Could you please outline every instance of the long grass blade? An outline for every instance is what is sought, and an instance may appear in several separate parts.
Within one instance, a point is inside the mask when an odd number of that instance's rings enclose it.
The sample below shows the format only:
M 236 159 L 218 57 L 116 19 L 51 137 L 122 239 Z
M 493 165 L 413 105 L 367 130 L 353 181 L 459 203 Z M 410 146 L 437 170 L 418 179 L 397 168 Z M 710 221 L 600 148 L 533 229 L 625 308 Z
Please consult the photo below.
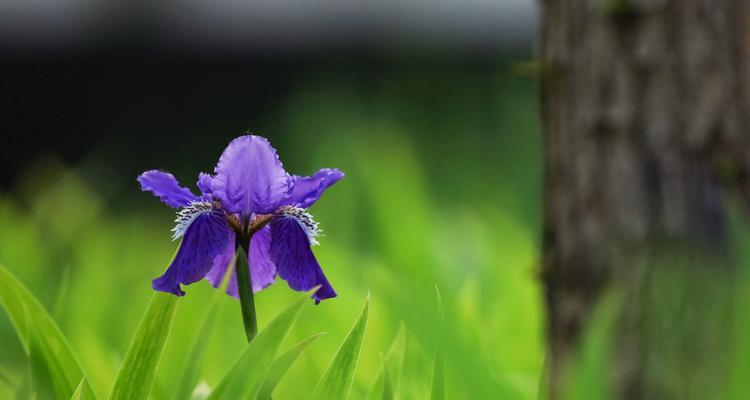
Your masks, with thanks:
M 398 398 L 399 389 L 403 366 L 405 351 L 405 325 L 401 323 L 392 343 L 383 358 L 383 363 L 374 380 L 374 383 L 367 397 L 369 400 Z M 387 390 L 390 389 L 390 394 Z
M 80 381 L 84 377 L 84 373 L 67 340 L 51 316 L 36 298 L 28 290 L 23 284 L 19 281 L 4 267 L 0 264 L 0 302 L 8 315 L 15 330 L 27 354 L 31 355 L 32 339 L 32 326 L 35 337 L 35 353 L 38 379 L 42 364 L 47 371 L 48 378 L 54 383 L 53 387 L 56 395 L 62 398 L 69 398 L 75 391 Z M 94 393 L 86 382 L 86 393 L 94 398 Z
M 172 294 L 156 292 L 153 297 L 126 354 L 110 395 L 109 399 L 144 399 L 148 398 L 155 379 L 157 370 L 171 327 L 178 298 Z
M 209 397 L 209 399 L 252 399 L 257 398 L 264 380 L 280 346 L 304 306 L 309 301 L 306 294 L 277 316 L 266 328 L 261 331 L 249 345 L 244 345 L 245 349 L 238 360 L 225 376 Z
M 83 378 L 76 389 L 70 400 L 82 400 L 83 398 L 83 392 L 85 385 L 85 378 Z
M 270 398 L 275 388 L 288 370 L 313 341 L 325 333 L 318 333 L 303 340 L 284 353 L 277 357 L 273 362 L 264 381 L 258 396 L 258 400 L 266 400 Z
M 365 332 L 368 315 L 370 299 L 368 295 L 361 313 L 357 321 L 337 352 L 318 384 L 311 397 L 313 399 L 347 399 L 352 385 Z
M 206 344 L 209 340 L 214 329 L 216 320 L 220 312 L 223 302 L 221 301 L 233 271 L 233 267 L 227 269 L 219 289 L 214 292 L 198 329 L 197 333 L 193 338 L 186 356 L 182 373 L 173 397 L 174 400 L 189 399 L 198 381 L 198 377 L 205 357 Z M 236 261 L 232 260 L 229 266 L 234 266 Z
M 435 287 L 439 317 L 439 326 L 437 330 L 437 346 L 435 359 L 433 369 L 432 387 L 431 396 L 431 400 L 445 400 L 445 388 L 444 373 L 445 365 L 443 343 L 443 337 L 445 329 L 445 319 L 443 303 L 438 286 Z

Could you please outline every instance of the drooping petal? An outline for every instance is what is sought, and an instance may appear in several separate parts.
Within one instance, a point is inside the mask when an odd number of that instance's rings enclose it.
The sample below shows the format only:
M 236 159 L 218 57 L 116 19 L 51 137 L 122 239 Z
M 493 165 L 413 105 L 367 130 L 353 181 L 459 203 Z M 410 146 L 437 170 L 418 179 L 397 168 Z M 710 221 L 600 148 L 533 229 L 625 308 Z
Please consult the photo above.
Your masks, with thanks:
M 277 155 L 275 150 L 266 139 L 258 136 L 249 135 L 234 139 L 223 152 L 215 169 L 215 176 L 212 183 L 213 195 L 221 201 L 223 207 L 231 214 L 238 213 L 249 215 L 253 213 L 260 214 L 265 214 L 273 212 L 289 192 L 290 179 Z
M 307 291 L 319 285 L 321 286 L 313 296 L 317 303 L 324 299 L 335 297 L 336 293 L 325 276 L 311 249 L 310 240 L 302 223 L 294 216 L 281 214 L 271 221 L 271 236 L 270 257 L 273 262 L 280 277 L 287 281 L 290 288 L 299 291 Z
M 276 274 L 276 270 L 268 255 L 270 243 L 270 227 L 265 227 L 253 235 L 250 245 L 250 249 L 249 264 L 250 268 L 253 292 L 258 292 L 274 283 Z M 206 276 L 207 280 L 215 287 L 218 288 L 235 253 L 234 240 L 231 240 L 231 248 L 228 247 L 221 255 L 216 257 L 212 268 Z M 238 299 L 239 297 L 236 278 L 236 274 L 233 272 L 227 287 L 227 293 Z
M 156 170 L 151 170 L 143 173 L 137 179 L 140 184 L 143 191 L 150 191 L 164 203 L 173 208 L 178 208 L 190 204 L 191 202 L 199 200 L 189 189 L 180 186 L 177 180 L 172 174 Z
M 250 247 L 249 263 L 250 267 L 253 290 L 255 292 L 259 291 L 269 286 L 274 283 L 276 274 L 276 268 L 274 264 L 271 260 L 269 254 L 271 239 L 270 227 L 266 226 L 254 234 L 251 240 Z
M 209 174 L 201 172 L 199 173 L 199 177 L 197 182 L 197 186 L 203 195 L 209 198 L 211 197 L 213 192 L 212 185 L 213 177 Z
M 233 234 L 225 248 L 221 253 L 214 258 L 210 271 L 207 273 L 205 278 L 210 282 L 213 287 L 219 288 L 226 273 L 227 269 L 231 267 L 230 263 L 231 263 L 235 254 L 235 238 Z M 233 272 L 227 287 L 227 292 L 231 294 L 229 289 L 233 287 L 235 298 L 237 293 L 236 278 L 234 272 Z
M 332 185 L 340 179 L 344 177 L 343 173 L 337 169 L 324 168 L 320 170 L 312 176 L 305 177 L 297 176 L 293 176 L 292 181 L 292 188 L 289 194 L 282 204 L 285 205 L 290 205 L 303 208 L 308 208 L 320 198 L 326 189 Z
M 213 266 L 215 258 L 225 250 L 233 234 L 227 224 L 223 213 L 215 212 L 209 213 L 202 213 L 192 219 L 192 223 L 187 227 L 178 251 L 173 261 L 163 275 L 152 281 L 152 287 L 158 291 L 169 292 L 179 296 L 185 295 L 179 284 L 190 284 L 203 278 Z

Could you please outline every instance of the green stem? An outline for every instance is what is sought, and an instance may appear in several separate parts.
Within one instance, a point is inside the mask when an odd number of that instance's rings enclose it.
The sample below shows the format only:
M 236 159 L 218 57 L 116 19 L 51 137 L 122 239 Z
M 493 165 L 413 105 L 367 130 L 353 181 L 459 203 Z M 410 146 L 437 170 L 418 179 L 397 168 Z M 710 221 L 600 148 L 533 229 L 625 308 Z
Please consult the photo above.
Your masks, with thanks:
M 249 260 L 248 258 L 251 235 L 238 237 L 240 243 L 236 251 L 236 264 L 235 266 L 243 323 L 248 343 L 252 342 L 258 331 L 251 277 L 249 267 Z

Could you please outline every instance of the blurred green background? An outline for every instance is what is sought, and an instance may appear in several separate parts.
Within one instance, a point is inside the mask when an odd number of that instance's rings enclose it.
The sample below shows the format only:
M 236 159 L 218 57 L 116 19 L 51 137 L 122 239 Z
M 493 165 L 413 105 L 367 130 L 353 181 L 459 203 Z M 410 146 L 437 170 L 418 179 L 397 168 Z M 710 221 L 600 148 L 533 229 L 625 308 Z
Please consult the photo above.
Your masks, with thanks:
M 480 67 L 443 65 L 426 70 L 405 66 L 385 68 L 368 78 L 368 85 L 324 68 L 306 71 L 287 92 L 245 126 L 270 139 L 290 172 L 308 175 L 321 167 L 338 167 L 347 174 L 311 209 L 326 233 L 315 252 L 340 297 L 306 308 L 285 347 L 316 332 L 328 332 L 303 355 L 277 389 L 277 398 L 302 398 L 312 389 L 356 317 L 368 292 L 372 297 L 372 309 L 351 398 L 362 398 L 368 391 L 401 321 L 406 325 L 407 337 L 402 398 L 424 398 L 429 391 L 438 320 L 434 286 L 438 285 L 444 299 L 449 327 L 446 351 L 448 398 L 496 398 L 501 392 L 512 398 L 535 398 L 544 357 L 540 285 L 537 277 L 540 167 L 534 84 L 513 75 L 510 60 L 489 58 Z M 98 394 L 107 393 L 151 295 L 150 280 L 162 273 L 177 245 L 169 240 L 175 212 L 140 190 L 131 171 L 162 168 L 172 171 L 184 185 L 194 186 L 198 171 L 210 171 L 227 141 L 242 130 L 216 132 L 205 127 L 190 137 L 191 147 L 179 144 L 180 132 L 164 131 L 175 143 L 157 150 L 158 162 L 133 150 L 113 149 L 106 137 L 88 146 L 80 159 L 70 161 L 49 152 L 30 160 L 11 177 L 0 196 L 0 261 L 23 281 L 51 311 L 82 361 Z M 160 368 L 154 398 L 168 394 L 177 381 L 186 350 L 214 290 L 204 280 L 186 288 Z M 226 295 L 201 376 L 211 387 L 231 366 L 245 340 L 237 301 Z M 0 398 L 7 398 L 25 371 L 27 360 L 6 315 L 0 318 L 1 370 L 9 382 L 0 380 Z M 294 298 L 283 280 L 256 296 L 261 328 Z M 148 138 L 137 137 L 133 148 L 149 147 Z

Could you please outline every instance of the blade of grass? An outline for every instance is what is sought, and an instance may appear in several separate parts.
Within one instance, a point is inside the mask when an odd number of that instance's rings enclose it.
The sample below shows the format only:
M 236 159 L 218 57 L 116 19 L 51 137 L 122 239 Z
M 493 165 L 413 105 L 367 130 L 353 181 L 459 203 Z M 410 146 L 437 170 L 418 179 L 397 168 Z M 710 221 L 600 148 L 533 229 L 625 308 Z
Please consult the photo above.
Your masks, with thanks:
M 85 378 L 83 378 L 76 389 L 70 400 L 81 400 L 83 397 L 83 390 L 85 386 Z
M 27 354 L 30 354 L 31 340 L 29 326 L 33 326 L 37 336 L 37 348 L 45 350 L 40 354 L 47 363 L 55 364 L 47 367 L 53 381 L 57 382 L 58 394 L 64 398 L 69 398 L 74 392 L 78 384 L 85 375 L 69 344 L 59 328 L 50 315 L 37 299 L 28 290 L 23 284 L 19 281 L 4 267 L 0 264 L 0 302 L 8 315 L 15 330 Z M 86 381 L 86 393 L 94 397 L 94 393 Z
M 156 292 L 153 297 L 126 354 L 109 397 L 111 399 L 144 399 L 148 398 L 155 379 L 157 370 L 165 344 L 169 334 L 176 307 L 178 297 L 168 293 Z
M 405 350 L 405 325 L 401 323 L 394 339 L 384 357 L 382 365 L 376 376 L 374 383 L 367 398 L 373 400 L 377 399 L 396 398 L 399 392 L 399 386 L 402 374 Z M 386 389 L 389 385 L 391 390 L 391 395 L 386 394 Z
M 68 395 L 64 383 L 59 380 L 54 378 L 54 375 L 60 373 L 59 366 L 53 358 L 48 360 L 48 356 L 37 330 L 29 319 L 27 331 L 30 339 L 29 356 L 29 365 L 31 373 L 31 389 L 33 394 L 42 399 L 63 398 Z
M 311 399 L 347 399 L 350 391 L 356 369 L 366 326 L 368 315 L 370 299 L 369 294 L 365 301 L 361 314 L 350 332 L 347 336 L 320 380 L 311 396 Z
M 443 343 L 443 337 L 445 330 L 445 319 L 443 303 L 438 287 L 435 286 L 439 317 L 439 322 L 436 354 L 433 369 L 431 399 L 436 400 L 441 400 L 445 399 L 445 390 L 444 371 L 445 367 Z
M 281 355 L 276 358 L 273 362 L 264 381 L 258 396 L 258 400 L 266 400 L 270 398 L 275 388 L 288 370 L 312 342 L 319 337 L 326 333 L 318 333 L 303 340 Z
M 200 367 L 202 366 L 206 348 L 205 343 L 207 343 L 213 331 L 217 317 L 221 309 L 222 304 L 221 299 L 224 295 L 227 285 L 232 274 L 235 261 L 231 260 L 228 268 L 227 268 L 219 289 L 213 293 L 211 300 L 198 330 L 191 343 L 185 360 L 182 374 L 173 397 L 174 400 L 189 399 L 198 381 L 198 376 L 200 372 Z
M 263 382 L 282 342 L 308 300 L 307 294 L 297 300 L 289 307 L 281 313 L 264 329 L 259 333 L 249 345 L 244 345 L 245 349 L 238 360 L 221 381 L 208 399 L 238 399 L 257 398 Z
M 63 270 L 55 301 L 52 310 L 52 314 L 55 319 L 59 319 L 63 310 L 64 310 L 67 299 L 70 283 L 70 279 L 71 269 L 69 265 L 66 265 Z

